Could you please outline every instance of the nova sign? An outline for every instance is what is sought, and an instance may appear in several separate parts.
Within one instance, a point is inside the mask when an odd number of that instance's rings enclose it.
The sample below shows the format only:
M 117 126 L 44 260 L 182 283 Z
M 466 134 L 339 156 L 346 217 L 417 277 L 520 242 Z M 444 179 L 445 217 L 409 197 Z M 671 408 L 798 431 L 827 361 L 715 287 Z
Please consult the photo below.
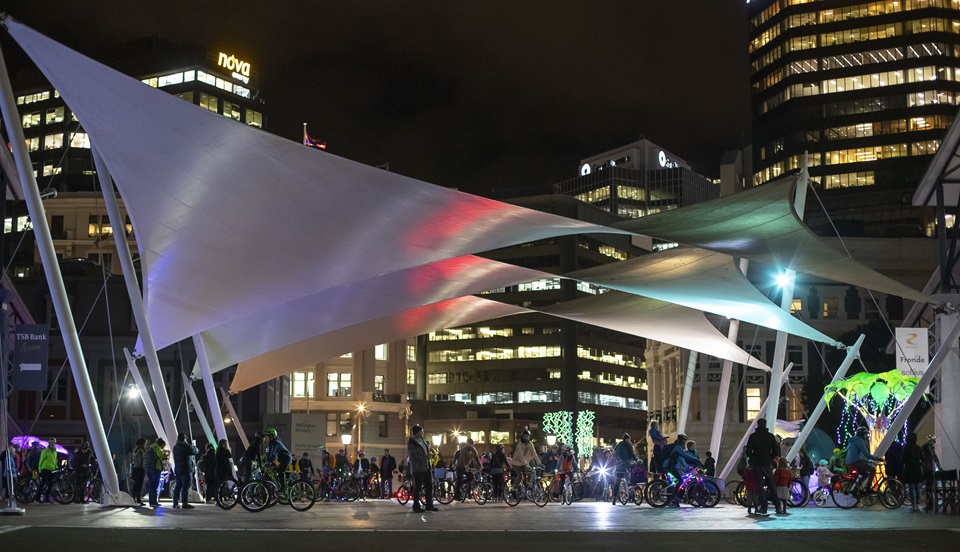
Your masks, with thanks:
M 235 56 L 220 52 L 218 55 L 218 65 L 232 72 L 232 77 L 242 81 L 248 85 L 251 71 L 251 66 L 249 62 L 242 61 Z

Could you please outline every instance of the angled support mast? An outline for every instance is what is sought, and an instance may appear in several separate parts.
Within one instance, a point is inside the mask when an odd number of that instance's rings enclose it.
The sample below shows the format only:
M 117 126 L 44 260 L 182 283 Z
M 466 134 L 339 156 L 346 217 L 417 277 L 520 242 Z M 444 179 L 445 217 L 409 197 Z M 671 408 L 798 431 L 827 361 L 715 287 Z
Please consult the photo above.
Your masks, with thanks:
M 98 460 L 106 491 L 103 503 L 111 505 L 133 505 L 133 499 L 125 493 L 120 493 L 118 479 L 95 395 L 80 343 L 76 326 L 64 285 L 51 234 L 28 152 L 5 62 L 0 51 L 0 106 L 21 180 L 25 200 L 34 229 L 37 244 L 64 344 L 93 448 Z
M 204 385 L 205 393 L 207 397 L 208 405 L 216 433 L 217 441 L 227 439 L 225 427 L 221 410 L 213 380 L 205 344 L 201 335 L 194 335 L 193 339 L 202 381 Z
M 733 361 L 724 359 L 722 365 L 721 378 L 719 387 L 709 450 L 713 452 L 714 458 L 720 458 L 720 450 L 726 418 L 727 406 L 732 375 Z M 738 337 L 740 320 L 730 318 L 727 337 L 730 342 L 736 344 Z M 749 260 L 740 258 L 739 263 L 740 271 L 746 276 L 749 266 Z
M 778 415 L 782 385 L 784 376 L 783 369 L 786 359 L 788 333 L 778 330 L 776 337 L 774 355 L 771 367 L 768 398 L 766 409 L 766 418 L 773 428 Z M 803 164 L 796 187 L 794 202 L 794 209 L 802 221 L 805 208 L 806 195 L 809 178 L 807 153 L 803 158 Z M 796 271 L 787 268 L 784 272 L 785 279 L 782 288 L 781 308 L 789 313 L 792 305 L 795 283 Z
M 114 238 L 132 310 L 137 326 L 152 384 L 165 439 L 170 446 L 176 443 L 177 429 L 152 336 L 150 331 L 135 269 L 124 230 L 125 222 L 120 211 L 109 170 L 100 155 L 93 139 L 92 152 L 101 189 L 111 226 L 114 230 Z M 122 239 L 117 238 L 118 230 Z

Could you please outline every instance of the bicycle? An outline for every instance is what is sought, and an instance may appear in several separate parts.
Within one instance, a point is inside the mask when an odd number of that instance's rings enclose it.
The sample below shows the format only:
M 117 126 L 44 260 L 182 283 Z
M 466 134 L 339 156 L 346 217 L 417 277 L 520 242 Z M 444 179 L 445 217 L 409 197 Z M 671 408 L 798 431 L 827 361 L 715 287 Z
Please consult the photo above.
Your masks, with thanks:
M 298 511 L 307 511 L 316 503 L 316 493 L 313 486 L 305 481 L 291 482 L 286 479 L 281 487 L 278 473 L 271 466 L 264 466 L 261 478 L 249 482 L 243 486 L 240 492 L 240 503 L 243 508 L 252 512 L 260 512 L 278 502 L 290 504 L 292 508 Z
M 790 493 L 790 498 L 786 501 L 786 505 L 795 508 L 806 506 L 809 502 L 811 498 L 809 490 L 803 482 L 797 478 L 791 480 Z M 741 506 L 746 506 L 745 496 L 746 494 L 745 483 L 741 480 L 737 485 L 734 492 L 734 499 L 736 503 Z M 765 486 L 765 495 L 769 502 L 775 493 L 775 489 Z
M 623 506 L 628 502 L 638 505 L 642 504 L 644 500 L 646 483 L 645 479 L 641 479 L 643 473 L 636 471 L 636 462 L 631 462 L 632 466 L 621 480 L 617 490 L 617 498 Z
M 701 469 L 692 469 L 678 479 L 667 473 L 667 479 L 657 479 L 647 484 L 645 490 L 645 499 L 649 505 L 655 508 L 662 508 L 681 498 L 691 505 L 709 508 L 716 506 L 721 498 L 719 488 L 712 478 L 706 477 Z
M 460 493 L 461 501 L 465 503 L 468 499 L 472 499 L 479 505 L 484 505 L 488 501 L 493 498 L 493 488 L 492 483 L 488 480 L 488 476 L 480 470 L 471 470 L 471 481 L 464 482 L 461 486 Z
M 534 467 L 523 473 L 514 474 L 505 482 L 503 492 L 503 499 L 509 506 L 514 507 L 518 505 L 520 501 L 526 498 L 535 504 L 539 507 L 544 507 L 549 500 L 549 495 L 547 487 L 542 478 L 543 468 L 538 467 Z
M 831 497 L 836 506 L 842 509 L 851 509 L 859 506 L 870 507 L 878 500 L 887 509 L 896 509 L 903 505 L 906 498 L 905 488 L 901 482 L 895 479 L 888 479 L 882 470 L 874 476 L 872 481 L 864 482 L 860 474 L 854 470 L 850 473 L 841 477 L 831 488 Z

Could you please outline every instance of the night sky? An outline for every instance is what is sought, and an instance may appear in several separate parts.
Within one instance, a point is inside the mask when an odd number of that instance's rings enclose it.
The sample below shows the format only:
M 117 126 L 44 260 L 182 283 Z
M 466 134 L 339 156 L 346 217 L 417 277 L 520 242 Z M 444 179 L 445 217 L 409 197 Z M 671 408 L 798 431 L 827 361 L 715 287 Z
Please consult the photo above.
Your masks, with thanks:
M 548 184 L 576 176 L 579 160 L 639 139 L 642 135 L 691 163 L 697 171 L 715 178 L 723 151 L 749 143 L 749 79 L 746 4 L 740 0 L 520 1 L 259 1 L 214 2 L 167 0 L 146 2 L 126 0 L 78 1 L 7 0 L 2 9 L 25 24 L 86 54 L 112 43 L 152 35 L 214 51 L 234 52 L 260 72 L 260 87 L 271 132 L 298 141 L 305 121 L 314 137 L 328 141 L 331 153 L 375 166 L 388 162 L 392 171 L 437 184 L 485 195 L 492 190 Z M 20 61 L 4 39 L 7 62 L 16 67 Z

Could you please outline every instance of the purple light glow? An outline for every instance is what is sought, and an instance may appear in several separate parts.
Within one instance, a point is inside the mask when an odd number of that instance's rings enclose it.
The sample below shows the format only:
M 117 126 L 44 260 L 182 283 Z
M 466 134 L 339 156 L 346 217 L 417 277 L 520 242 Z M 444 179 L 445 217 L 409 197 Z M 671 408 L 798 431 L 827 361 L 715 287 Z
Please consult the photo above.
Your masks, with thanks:
M 26 449 L 32 447 L 32 443 L 36 442 L 40 444 L 41 448 L 48 448 L 49 442 L 33 436 L 16 436 L 11 439 L 10 443 L 18 446 L 22 449 Z M 61 445 L 57 444 L 55 446 L 58 454 L 69 455 L 67 449 Z

